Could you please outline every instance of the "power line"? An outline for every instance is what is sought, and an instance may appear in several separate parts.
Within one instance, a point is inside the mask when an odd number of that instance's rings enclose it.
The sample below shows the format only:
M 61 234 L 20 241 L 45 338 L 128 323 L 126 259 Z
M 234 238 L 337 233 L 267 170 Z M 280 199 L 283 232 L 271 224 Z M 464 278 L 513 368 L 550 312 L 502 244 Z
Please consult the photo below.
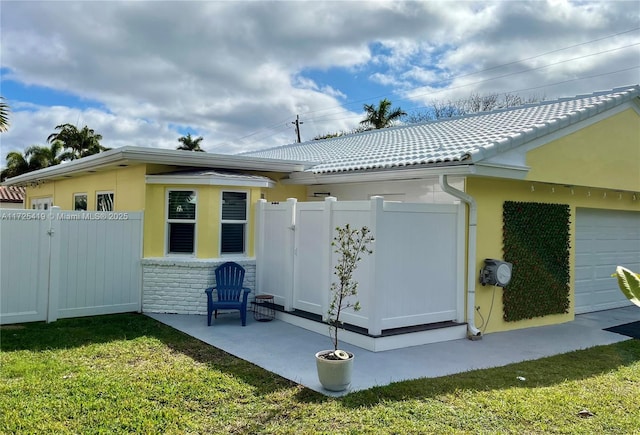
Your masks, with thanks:
M 624 46 L 580 56 L 544 65 L 538 67 L 530 68 L 480 80 L 462 85 L 436 91 L 432 90 L 428 93 L 413 95 L 409 98 L 402 98 L 395 101 L 410 101 L 418 98 L 468 87 L 511 76 L 530 72 L 546 68 L 564 63 L 599 55 L 609 53 L 639 45 L 640 43 L 635 43 Z M 351 116 L 343 118 L 333 118 L 325 119 L 329 116 L 333 116 L 336 114 L 328 114 L 313 118 L 314 121 L 322 120 L 327 121 L 353 118 L 355 116 Z
M 630 71 L 634 69 L 640 69 L 640 64 L 634 66 L 618 70 L 586 76 L 575 78 L 565 80 L 548 84 L 532 87 L 506 91 L 501 94 L 514 94 L 523 92 L 552 87 L 572 82 L 600 77 L 608 75 L 616 74 L 622 72 Z M 419 110 L 424 109 L 428 109 L 430 106 L 421 106 L 412 108 L 411 111 L 415 113 Z
M 470 73 L 453 76 L 445 80 L 438 81 L 429 86 L 433 86 L 446 83 L 452 80 L 471 76 L 523 62 L 552 54 L 569 49 L 589 44 L 622 35 L 628 33 L 640 30 L 640 26 L 632 29 L 627 30 L 599 38 L 568 46 L 542 53 L 537 55 L 498 65 Z M 339 106 L 335 106 L 323 109 L 319 109 L 312 111 L 304 112 L 303 115 L 307 115 L 318 112 L 346 106 L 389 96 L 385 94 L 358 100 L 353 100 Z M 414 88 L 410 88 L 407 92 L 428 87 L 428 86 L 419 86 Z
M 640 26 L 635 28 L 630 29 L 584 42 L 556 49 L 543 53 L 470 73 L 454 76 L 447 79 L 436 82 L 430 85 L 420 86 L 410 89 L 404 92 L 414 91 L 419 89 L 446 83 L 456 79 L 467 77 L 502 68 L 545 56 L 562 51 L 586 45 L 629 33 L 640 30 Z M 481 80 L 452 88 L 448 88 L 440 91 L 431 91 L 424 94 L 414 95 L 410 98 L 402 98 L 396 101 L 410 101 L 416 98 L 479 84 L 489 81 L 514 75 L 534 71 L 556 65 L 593 56 L 604 54 L 639 45 L 640 43 L 635 43 L 624 46 L 598 52 L 556 62 L 542 66 L 523 70 Z M 339 113 L 330 113 L 310 118 L 317 122 L 318 120 L 331 121 L 355 118 L 355 115 L 336 118 L 328 118 L 337 115 L 341 112 L 350 112 L 344 107 L 374 99 L 388 96 L 385 94 L 358 100 L 354 100 L 346 102 L 344 104 L 311 111 L 303 112 L 303 115 L 309 115 L 315 113 L 331 110 L 339 109 Z M 277 123 L 236 139 L 236 141 L 241 141 L 252 136 L 259 134 L 264 131 L 280 127 L 280 131 L 287 120 L 284 120 Z M 612 74 L 637 68 L 633 67 L 608 73 L 600 74 L 591 77 L 593 77 Z M 259 139 L 248 143 L 251 144 L 263 139 L 278 134 L 275 132 Z M 559 83 L 564 83 L 582 79 L 578 78 L 561 82 Z M 556 84 L 551 84 L 538 87 L 533 89 L 549 86 L 553 86 Z
M 572 79 L 570 79 L 558 82 L 552 84 L 526 88 L 513 91 L 509 91 L 512 93 L 522 92 L 534 90 L 543 88 L 547 87 L 551 87 L 575 81 L 590 79 L 613 74 L 629 71 L 635 69 L 640 69 L 640 64 L 634 66 L 619 70 L 614 71 L 612 72 L 596 74 L 588 76 Z
M 411 98 L 404 98 L 396 99 L 396 101 L 410 101 L 422 97 L 448 91 L 455 90 L 474 85 L 485 83 L 489 81 L 538 70 L 564 63 L 582 59 L 598 55 L 605 54 L 639 45 L 640 43 L 635 43 L 624 46 L 602 51 L 600 52 L 588 54 L 544 65 L 538 67 L 530 68 L 480 80 L 466 84 L 435 91 L 433 90 L 423 94 L 412 95 Z M 336 120 L 335 118 L 325 119 L 326 117 L 336 115 L 334 114 L 326 114 L 311 119 L 316 120 Z M 476 73 L 468 74 L 456 78 L 471 76 Z M 518 62 L 513 62 L 505 65 L 510 65 Z M 345 119 L 352 118 L 350 117 L 344 118 Z M 437 83 L 443 83 L 444 81 Z
M 633 70 L 634 69 L 640 69 L 640 65 L 635 65 L 635 66 L 603 73 L 580 77 L 542 85 L 534 87 L 505 91 L 505 93 L 515 93 L 529 91 L 547 87 L 551 87 L 572 82 L 589 79 L 610 75 Z M 350 119 L 361 118 L 361 115 L 355 115 L 336 118 L 323 119 L 326 121 L 336 121 Z M 260 139 L 247 143 L 247 145 L 250 145 L 279 133 L 278 131 L 277 131 Z M 430 106 L 419 106 L 421 107 L 416 107 L 411 111 L 415 112 L 421 109 L 426 109 Z
M 640 65 L 637 65 L 630 67 L 613 71 L 570 79 L 552 83 L 550 83 L 534 87 L 526 88 L 522 89 L 505 91 L 505 94 L 522 92 L 534 90 L 543 88 L 556 86 L 562 84 L 583 80 L 615 74 L 628 71 L 635 69 L 640 69 Z M 361 118 L 361 115 L 356 115 L 352 116 L 336 118 L 324 119 L 324 121 L 336 121 L 348 119 Z M 426 109 L 430 106 L 420 106 L 410 109 L 415 112 L 421 109 Z M 469 85 L 476 84 L 477 83 L 473 83 Z
M 584 55 L 556 62 L 533 68 L 530 68 L 485 79 L 459 86 L 445 89 L 447 91 L 454 90 L 470 86 L 472 85 L 484 83 L 490 81 L 515 75 L 535 71 L 564 63 L 582 59 L 602 54 L 605 54 L 639 45 L 640 45 L 640 42 L 620 47 L 586 55 Z M 412 98 L 420 97 L 426 95 L 443 92 L 444 91 L 438 91 L 436 92 L 431 92 L 423 94 L 415 95 Z

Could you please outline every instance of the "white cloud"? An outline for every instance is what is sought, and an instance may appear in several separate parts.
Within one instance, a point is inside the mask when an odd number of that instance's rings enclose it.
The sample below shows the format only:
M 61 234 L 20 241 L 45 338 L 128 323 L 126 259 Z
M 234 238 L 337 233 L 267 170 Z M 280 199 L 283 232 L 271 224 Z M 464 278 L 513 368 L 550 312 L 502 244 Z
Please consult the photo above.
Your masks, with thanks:
M 514 91 L 540 86 L 546 97 L 578 94 L 637 82 L 638 69 L 583 80 L 567 81 L 633 67 L 640 55 L 637 47 L 581 59 L 520 74 L 506 75 L 598 51 L 610 50 L 638 40 L 638 31 L 482 73 L 468 74 L 640 26 L 639 2 L 394 2 L 279 2 L 155 2 L 2 2 L 1 33 L 3 78 L 54 89 L 98 102 L 101 108 L 27 107 L 14 100 L 10 131 L 2 134 L 2 152 L 44 142 L 55 126 L 66 122 L 89 126 L 104 136 L 104 146 L 135 145 L 175 149 L 181 128 L 188 128 L 205 138 L 203 144 L 208 151 L 235 152 L 292 142 L 295 137 L 292 122 L 297 114 L 311 113 L 302 130 L 304 140 L 329 131 L 349 130 L 358 124 L 360 113 L 343 108 L 353 91 L 339 83 L 321 83 L 308 78 L 306 71 L 339 69 L 356 73 L 363 84 L 381 86 L 372 96 L 390 93 L 390 99 L 405 108 L 409 102 L 418 105 L 437 99 L 453 99 L 479 93 Z

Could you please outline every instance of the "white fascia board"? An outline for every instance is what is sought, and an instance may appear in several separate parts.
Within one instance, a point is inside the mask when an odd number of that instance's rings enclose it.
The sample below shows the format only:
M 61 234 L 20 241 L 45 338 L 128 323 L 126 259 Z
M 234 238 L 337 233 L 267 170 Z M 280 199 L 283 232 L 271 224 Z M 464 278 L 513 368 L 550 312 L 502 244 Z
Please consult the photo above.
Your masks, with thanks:
M 287 172 L 304 170 L 311 166 L 310 162 L 306 164 L 298 161 L 293 161 L 259 158 L 237 155 L 214 154 L 197 152 L 190 152 L 178 150 L 154 149 L 135 147 L 124 147 L 122 150 L 126 159 L 145 163 L 162 164 L 177 166 L 208 167 L 216 167 L 226 169 L 234 169 L 257 170 L 276 172 Z
M 322 184 L 351 183 L 381 181 L 395 181 L 417 179 L 421 179 L 432 176 L 437 176 L 441 174 L 462 176 L 467 175 L 474 175 L 476 172 L 474 165 L 453 165 L 429 168 L 398 168 L 393 170 L 375 171 L 366 172 L 362 171 L 316 174 L 309 172 L 298 172 L 291 174 L 289 179 L 280 181 L 284 184 L 309 185 Z
M 525 179 L 531 167 L 526 166 L 502 164 L 496 164 L 489 162 L 481 162 L 475 164 L 475 170 L 474 175 L 478 176 L 487 177 L 522 180 Z
M 150 175 L 146 176 L 146 184 L 188 185 L 212 185 L 223 186 L 271 188 L 275 187 L 275 182 L 267 179 L 234 178 L 210 176 L 172 176 L 169 174 L 164 174 L 162 175 Z
M 125 167 L 135 163 L 162 164 L 174 166 L 197 167 L 267 171 L 272 172 L 282 172 L 303 171 L 309 168 L 311 164 L 301 162 L 228 155 L 149 148 L 128 146 L 118 148 L 73 161 L 35 171 L 5 180 L 1 185 L 19 185 L 59 178 L 89 171 L 94 171 L 112 166 L 118 166 Z
M 68 162 L 31 172 L 5 180 L 4 185 L 17 185 L 63 177 L 66 175 L 98 169 L 98 168 L 114 164 L 120 164 L 127 165 L 123 159 L 120 151 L 117 149 L 108 151 L 81 159 Z

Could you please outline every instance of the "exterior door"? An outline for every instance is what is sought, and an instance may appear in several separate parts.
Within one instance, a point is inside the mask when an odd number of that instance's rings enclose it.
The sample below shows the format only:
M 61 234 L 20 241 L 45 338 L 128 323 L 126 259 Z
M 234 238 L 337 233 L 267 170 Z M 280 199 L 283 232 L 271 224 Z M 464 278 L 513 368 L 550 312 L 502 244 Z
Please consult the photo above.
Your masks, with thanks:
M 293 308 L 316 314 L 323 315 L 323 305 L 323 297 L 327 297 L 327 289 L 325 289 L 325 282 L 322 253 L 325 250 L 316 248 L 325 244 L 323 230 L 323 203 L 314 203 L 299 203 L 296 209 L 296 224 L 294 248 L 294 274 L 293 297 Z

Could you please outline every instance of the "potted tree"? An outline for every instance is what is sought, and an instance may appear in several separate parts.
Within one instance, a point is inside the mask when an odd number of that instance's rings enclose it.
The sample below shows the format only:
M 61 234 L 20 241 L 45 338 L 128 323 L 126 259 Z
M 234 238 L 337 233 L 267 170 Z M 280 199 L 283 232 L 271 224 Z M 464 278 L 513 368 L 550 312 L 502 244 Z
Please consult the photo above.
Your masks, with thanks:
M 316 353 L 316 363 L 319 380 L 325 389 L 332 391 L 343 391 L 350 385 L 354 357 L 352 353 L 338 349 L 338 332 L 342 325 L 340 318 L 345 309 L 352 308 L 355 312 L 360 309 L 359 301 L 354 301 L 352 298 L 358 295 L 358 282 L 353 279 L 353 274 L 357 267 L 358 262 L 362 260 L 364 254 L 368 255 L 373 252 L 369 245 L 375 240 L 366 226 L 359 229 L 352 228 L 349 224 L 336 228 L 336 234 L 332 242 L 332 246 L 338 258 L 334 270 L 337 281 L 331 282 L 330 293 L 331 298 L 328 311 L 328 321 L 330 336 L 333 346 L 333 350 L 324 350 Z

